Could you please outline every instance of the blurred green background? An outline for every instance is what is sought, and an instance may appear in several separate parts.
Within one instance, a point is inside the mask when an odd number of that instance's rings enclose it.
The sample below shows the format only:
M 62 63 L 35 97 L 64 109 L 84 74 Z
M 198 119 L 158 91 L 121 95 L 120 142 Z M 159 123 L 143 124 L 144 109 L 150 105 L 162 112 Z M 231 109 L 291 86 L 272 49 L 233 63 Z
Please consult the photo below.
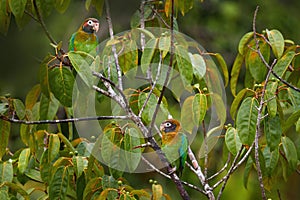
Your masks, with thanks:
M 205 0 L 203 4 L 195 0 L 194 8 L 184 16 L 178 15 L 178 22 L 180 31 L 193 38 L 201 44 L 207 51 L 221 53 L 224 57 L 230 70 L 235 57 L 237 53 L 237 46 L 240 39 L 244 34 L 252 30 L 252 22 L 254 10 L 258 4 L 260 7 L 257 19 L 257 30 L 260 32 L 265 29 L 277 29 L 283 33 L 284 38 L 292 40 L 299 44 L 300 37 L 299 12 L 300 4 L 300 0 L 276 0 L 260 1 L 256 0 L 248 1 L 210 0 Z M 24 100 L 26 94 L 32 86 L 38 83 L 37 75 L 39 67 L 39 63 L 49 52 L 53 53 L 53 47 L 51 47 L 40 25 L 33 20 L 21 30 L 18 29 L 13 19 L 12 20 L 7 36 L 0 35 L 0 96 L 9 93 L 14 97 L 20 98 Z M 46 25 L 56 41 L 63 41 L 63 49 L 67 49 L 68 40 L 72 33 L 76 31 L 81 22 L 87 17 L 95 17 L 100 18 L 101 25 L 101 29 L 99 33 L 100 40 L 106 39 L 108 35 L 107 27 L 104 15 L 99 17 L 93 9 L 86 11 L 84 5 L 85 1 L 73 0 L 65 14 L 60 14 L 55 11 L 48 17 L 45 20 Z M 239 172 L 230 179 L 227 187 L 224 193 L 223 199 L 255 199 L 260 196 L 260 191 L 255 173 L 253 173 L 249 181 L 248 190 L 244 189 L 243 185 L 243 173 Z M 115 33 L 130 29 L 130 19 L 133 14 L 139 7 L 140 1 L 134 0 L 110 0 L 112 19 Z M 285 184 L 283 180 L 278 181 L 278 186 L 282 199 L 299 199 L 300 195 L 298 191 L 300 180 L 299 175 L 291 177 L 289 181 Z M 149 174 L 147 177 L 139 176 L 130 182 L 137 187 L 141 187 L 140 181 L 153 178 L 155 174 Z M 175 188 L 169 187 L 170 183 L 166 192 L 172 196 L 175 192 Z M 189 192 L 193 193 L 193 199 L 207 199 L 197 193 Z M 167 184 L 166 180 L 158 176 L 156 179 L 162 184 Z M 273 199 L 279 199 L 277 193 L 273 193 Z M 150 187 L 150 184 L 146 184 L 145 187 Z M 214 154 L 217 157 L 222 155 Z M 128 179 L 133 179 L 129 175 Z

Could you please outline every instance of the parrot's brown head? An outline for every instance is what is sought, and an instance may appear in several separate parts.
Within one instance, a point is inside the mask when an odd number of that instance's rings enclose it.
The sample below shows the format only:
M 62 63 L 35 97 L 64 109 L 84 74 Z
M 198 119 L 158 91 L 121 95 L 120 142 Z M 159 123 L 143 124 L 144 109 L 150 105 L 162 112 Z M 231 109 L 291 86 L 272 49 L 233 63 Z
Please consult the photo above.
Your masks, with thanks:
M 163 133 L 175 132 L 177 133 L 181 128 L 180 122 L 177 120 L 173 119 L 169 119 L 161 123 L 160 127 L 160 131 Z
M 85 32 L 88 33 L 94 33 L 98 31 L 99 29 L 99 23 L 98 19 L 94 18 L 89 18 L 85 20 L 80 28 Z

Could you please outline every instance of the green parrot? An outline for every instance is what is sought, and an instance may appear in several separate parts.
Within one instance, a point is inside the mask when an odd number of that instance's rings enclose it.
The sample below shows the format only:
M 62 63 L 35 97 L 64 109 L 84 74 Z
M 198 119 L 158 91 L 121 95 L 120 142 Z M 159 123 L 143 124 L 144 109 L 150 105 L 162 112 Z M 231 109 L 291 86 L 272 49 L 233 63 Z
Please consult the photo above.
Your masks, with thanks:
M 99 30 L 99 22 L 97 19 L 93 18 L 87 18 L 82 24 L 79 28 L 77 32 L 73 33 L 69 41 L 69 51 L 82 51 L 90 54 L 94 56 L 96 55 L 97 51 L 98 39 L 95 33 Z
M 174 171 L 176 170 L 176 171 L 180 177 L 184 168 L 187 157 L 188 140 L 186 135 L 182 132 L 180 132 L 181 128 L 180 122 L 177 120 L 173 119 L 169 119 L 165 121 L 160 125 L 160 130 L 162 134 L 162 150 L 165 154 L 167 159 L 172 165 L 173 166 L 175 166 Z

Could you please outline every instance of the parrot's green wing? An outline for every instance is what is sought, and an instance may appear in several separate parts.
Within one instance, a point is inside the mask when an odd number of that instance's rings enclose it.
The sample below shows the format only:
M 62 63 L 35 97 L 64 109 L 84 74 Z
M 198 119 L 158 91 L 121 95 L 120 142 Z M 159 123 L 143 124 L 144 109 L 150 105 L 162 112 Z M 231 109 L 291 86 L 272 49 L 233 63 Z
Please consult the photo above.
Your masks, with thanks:
M 94 34 L 87 33 L 83 31 L 76 31 L 71 37 L 69 41 L 69 51 L 82 51 L 90 54 L 94 56 L 95 56 L 97 52 L 98 40 L 97 36 Z
M 174 138 L 171 143 L 166 144 L 162 144 L 162 150 L 165 154 L 169 162 L 174 166 L 176 166 L 176 170 L 180 176 L 184 167 L 187 156 L 188 141 L 186 135 L 183 133 L 179 132 Z

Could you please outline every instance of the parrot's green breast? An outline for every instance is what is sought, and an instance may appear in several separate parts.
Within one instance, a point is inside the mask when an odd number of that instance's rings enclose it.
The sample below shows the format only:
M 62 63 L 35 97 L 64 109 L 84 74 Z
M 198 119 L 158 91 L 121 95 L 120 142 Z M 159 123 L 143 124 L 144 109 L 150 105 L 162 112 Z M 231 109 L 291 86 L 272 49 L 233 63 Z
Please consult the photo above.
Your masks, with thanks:
M 94 56 L 96 55 L 97 51 L 98 40 L 96 35 L 92 33 L 87 33 L 83 31 L 76 31 L 71 37 L 69 43 L 69 51 L 82 51 L 90 54 Z

